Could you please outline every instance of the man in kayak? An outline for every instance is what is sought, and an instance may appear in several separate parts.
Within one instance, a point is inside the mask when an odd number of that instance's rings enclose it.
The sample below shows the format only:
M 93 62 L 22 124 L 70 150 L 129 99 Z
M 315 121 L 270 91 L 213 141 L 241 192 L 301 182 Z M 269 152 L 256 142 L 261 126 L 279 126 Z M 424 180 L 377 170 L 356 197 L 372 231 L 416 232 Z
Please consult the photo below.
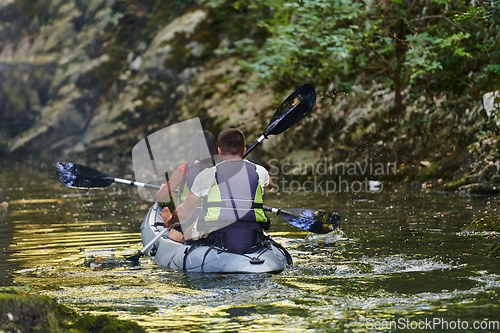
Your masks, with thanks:
M 228 129 L 221 132 L 218 138 L 218 150 L 220 162 L 216 166 L 204 170 L 195 178 L 190 191 L 183 203 L 171 214 L 167 207 L 161 214 L 165 222 L 165 227 L 169 228 L 179 225 L 179 221 L 187 221 L 202 200 L 203 212 L 200 219 L 196 224 L 196 231 L 203 235 L 205 243 L 240 253 L 248 253 L 262 238 L 262 229 L 268 230 L 270 223 L 262 208 L 262 197 L 265 190 L 269 190 L 274 186 L 267 170 L 263 167 L 242 159 L 246 151 L 245 144 L 245 138 L 242 132 L 236 129 Z

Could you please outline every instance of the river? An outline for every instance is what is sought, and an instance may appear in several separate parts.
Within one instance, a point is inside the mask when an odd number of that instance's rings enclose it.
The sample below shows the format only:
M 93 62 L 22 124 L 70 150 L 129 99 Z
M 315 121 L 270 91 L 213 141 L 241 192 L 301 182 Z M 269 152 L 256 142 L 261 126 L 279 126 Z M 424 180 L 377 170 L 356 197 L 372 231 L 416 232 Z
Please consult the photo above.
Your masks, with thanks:
M 61 184 L 49 166 L 42 172 L 35 168 L 20 171 L 6 170 L 0 175 L 3 186 L 0 193 L 11 205 L 0 213 L 1 285 L 28 285 L 34 292 L 48 295 L 83 313 L 108 314 L 136 321 L 149 332 L 177 331 L 256 331 L 361 331 L 390 328 L 394 331 L 415 328 L 446 330 L 454 328 L 490 328 L 483 331 L 495 331 L 494 321 L 500 321 L 500 268 L 497 260 L 485 257 L 488 234 L 469 234 L 461 230 L 475 214 L 488 208 L 493 197 L 445 193 L 416 184 L 394 185 L 385 183 L 382 192 L 337 193 L 326 196 L 320 193 L 268 194 L 265 199 L 266 206 L 286 208 L 303 207 L 339 212 L 343 218 L 339 231 L 326 235 L 307 234 L 275 217 L 269 234 L 290 251 L 295 264 L 278 275 L 234 275 L 186 274 L 163 269 L 144 256 L 139 269 L 119 264 L 120 259 L 133 254 L 140 248 L 140 224 L 150 205 L 142 201 L 134 188 L 116 184 L 101 190 L 80 190 L 68 188 Z M 109 267 L 83 264 L 91 256 L 118 263 Z

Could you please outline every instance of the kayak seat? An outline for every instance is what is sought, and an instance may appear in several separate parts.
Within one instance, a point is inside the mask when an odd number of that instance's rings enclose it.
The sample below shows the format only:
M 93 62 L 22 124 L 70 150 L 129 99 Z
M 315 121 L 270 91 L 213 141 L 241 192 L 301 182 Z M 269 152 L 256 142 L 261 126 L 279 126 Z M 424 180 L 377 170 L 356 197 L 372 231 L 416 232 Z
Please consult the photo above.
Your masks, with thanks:
M 209 234 L 206 238 L 209 246 L 214 245 L 230 252 L 241 254 L 250 253 L 250 250 L 263 239 L 263 232 L 261 226 L 255 222 L 238 221 Z

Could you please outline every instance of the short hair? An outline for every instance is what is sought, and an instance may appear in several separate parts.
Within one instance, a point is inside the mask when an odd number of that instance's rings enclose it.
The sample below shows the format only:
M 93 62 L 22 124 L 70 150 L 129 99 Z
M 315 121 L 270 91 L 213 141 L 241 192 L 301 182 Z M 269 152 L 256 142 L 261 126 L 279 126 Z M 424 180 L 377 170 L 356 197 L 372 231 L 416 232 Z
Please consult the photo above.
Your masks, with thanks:
M 222 131 L 219 135 L 218 140 L 218 144 L 221 151 L 222 155 L 232 155 L 243 156 L 245 148 L 245 136 L 240 130 L 236 129 L 227 129 Z

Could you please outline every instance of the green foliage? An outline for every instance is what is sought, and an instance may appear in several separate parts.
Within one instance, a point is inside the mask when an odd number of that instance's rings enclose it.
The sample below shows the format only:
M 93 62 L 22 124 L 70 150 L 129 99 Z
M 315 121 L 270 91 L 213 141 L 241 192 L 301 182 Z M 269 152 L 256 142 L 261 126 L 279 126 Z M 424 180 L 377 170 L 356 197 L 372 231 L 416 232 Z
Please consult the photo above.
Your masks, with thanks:
M 456 14 L 453 20 L 456 23 L 462 21 L 468 20 L 474 18 L 479 18 L 486 19 L 492 16 L 492 11 L 500 2 L 500 1 L 488 1 L 486 2 L 482 1 L 482 6 L 470 6 L 467 11 L 460 14 Z
M 258 26 L 266 30 L 268 37 L 262 47 L 255 45 L 254 40 L 248 38 L 233 42 L 230 48 L 220 51 L 224 54 L 236 53 L 247 57 L 246 69 L 258 74 L 262 82 L 271 80 L 286 85 L 296 85 L 301 82 L 315 78 L 324 78 L 324 85 L 334 81 L 340 85 L 348 81 L 346 77 L 350 68 L 349 61 L 353 58 L 350 53 L 351 43 L 360 34 L 358 26 L 349 23 L 361 10 L 361 3 L 346 1 L 305 0 L 298 2 L 269 0 L 262 1 L 247 8 L 252 11 L 267 13 L 271 13 L 271 17 L 264 17 L 258 22 Z
M 471 73 L 479 86 L 486 79 L 499 74 L 500 47 L 498 37 L 500 33 L 499 1 L 479 1 L 475 7 L 471 7 L 468 1 L 460 0 L 450 5 L 449 1 L 435 0 L 420 2 L 406 0 L 380 1 L 312 0 L 290 1 L 285 0 L 241 1 L 231 3 L 221 0 L 208 0 L 201 3 L 211 8 L 229 6 L 234 10 L 252 14 L 259 27 L 265 29 L 267 38 L 261 45 L 251 36 L 243 36 L 219 48 L 218 54 L 225 56 L 236 55 L 242 57 L 245 69 L 258 75 L 260 83 L 272 82 L 283 87 L 295 86 L 300 82 L 311 81 L 320 89 L 333 84 L 338 90 L 348 90 L 354 82 L 385 82 L 401 92 L 409 84 L 431 95 L 438 91 L 448 91 L 453 94 L 463 93 L 470 89 Z

